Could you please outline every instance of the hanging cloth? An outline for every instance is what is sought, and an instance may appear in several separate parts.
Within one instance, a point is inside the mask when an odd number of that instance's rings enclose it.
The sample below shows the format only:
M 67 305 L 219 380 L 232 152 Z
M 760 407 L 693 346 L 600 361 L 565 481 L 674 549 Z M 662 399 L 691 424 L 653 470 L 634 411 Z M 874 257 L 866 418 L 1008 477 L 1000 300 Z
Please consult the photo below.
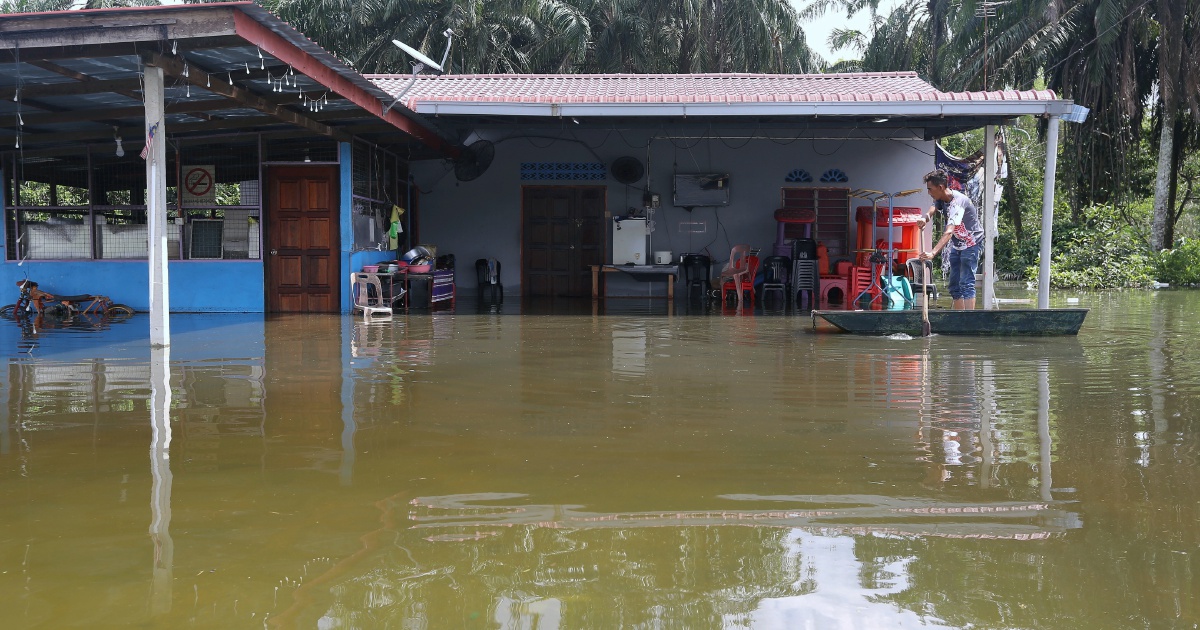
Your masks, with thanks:
M 406 210 L 393 204 L 390 221 L 390 227 L 388 232 L 389 242 L 389 249 L 393 250 L 397 250 L 399 245 L 399 235 L 403 233 L 403 227 L 401 223 L 401 216 Z

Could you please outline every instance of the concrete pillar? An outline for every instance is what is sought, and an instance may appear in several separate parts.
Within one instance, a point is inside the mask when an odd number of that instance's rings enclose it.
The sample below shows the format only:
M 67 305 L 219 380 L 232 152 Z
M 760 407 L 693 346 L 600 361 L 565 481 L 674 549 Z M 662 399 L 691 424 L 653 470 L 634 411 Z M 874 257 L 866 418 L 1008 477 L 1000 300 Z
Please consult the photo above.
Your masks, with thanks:
M 154 66 L 144 66 L 144 90 L 146 139 L 148 146 L 146 157 L 146 175 L 147 185 L 149 294 L 150 316 L 150 339 L 152 347 L 164 347 L 170 345 L 169 314 L 169 288 L 167 258 L 166 153 L 164 103 L 164 74 L 162 69 Z
M 982 308 L 992 309 L 997 307 L 995 299 L 995 286 L 994 241 L 998 229 L 995 210 L 996 198 L 995 188 L 997 165 L 996 159 L 995 126 L 989 124 L 985 129 L 985 166 L 982 196 L 983 207 L 981 211 L 986 233 L 984 246 L 983 293 Z
M 1046 144 L 1046 162 L 1044 174 L 1043 204 L 1040 249 L 1040 260 L 1037 305 L 1039 309 L 1049 309 L 1050 269 L 1053 222 L 1053 208 L 1060 116 L 1050 116 Z

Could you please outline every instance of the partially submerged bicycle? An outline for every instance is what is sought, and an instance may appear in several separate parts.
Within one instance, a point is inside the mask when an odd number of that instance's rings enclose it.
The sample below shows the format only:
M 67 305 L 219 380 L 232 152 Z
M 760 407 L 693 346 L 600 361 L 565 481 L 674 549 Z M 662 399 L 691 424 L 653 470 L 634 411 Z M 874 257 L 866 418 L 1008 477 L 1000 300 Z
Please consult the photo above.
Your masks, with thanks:
M 72 295 L 68 296 L 51 294 L 40 289 L 38 283 L 27 279 L 16 282 L 21 291 L 16 303 L 0 307 L 0 317 L 11 318 L 35 314 L 41 314 L 67 318 L 78 315 L 89 316 L 102 316 L 110 318 L 127 317 L 134 314 L 134 310 L 126 305 L 113 302 L 108 296 L 91 294 Z

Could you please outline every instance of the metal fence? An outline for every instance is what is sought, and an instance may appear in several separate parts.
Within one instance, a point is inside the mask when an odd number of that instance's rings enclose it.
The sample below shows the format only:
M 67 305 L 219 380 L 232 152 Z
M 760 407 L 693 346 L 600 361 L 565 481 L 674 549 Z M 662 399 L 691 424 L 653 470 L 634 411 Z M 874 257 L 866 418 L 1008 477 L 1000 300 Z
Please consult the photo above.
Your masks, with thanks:
M 126 153 L 119 144 L 83 146 L 78 152 L 28 155 L 13 153 L 3 158 L 6 234 L 8 259 L 32 260 L 87 259 L 114 260 L 147 259 L 148 247 L 145 163 L 135 152 Z M 261 190 L 259 137 L 250 136 L 169 143 L 167 153 L 167 254 L 170 259 L 256 259 L 261 257 Z

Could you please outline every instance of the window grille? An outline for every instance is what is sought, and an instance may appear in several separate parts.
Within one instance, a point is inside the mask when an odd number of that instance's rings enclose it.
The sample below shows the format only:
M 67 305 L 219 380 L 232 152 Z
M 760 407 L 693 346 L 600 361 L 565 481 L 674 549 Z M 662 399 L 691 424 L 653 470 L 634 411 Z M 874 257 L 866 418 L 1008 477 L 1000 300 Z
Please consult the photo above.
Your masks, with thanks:
M 146 198 L 145 163 L 133 150 L 118 157 L 109 144 L 82 147 L 78 154 L 9 154 L 3 162 L 7 254 L 10 260 L 97 259 L 145 259 L 148 255 L 148 224 Z M 172 142 L 167 146 L 167 255 L 169 259 L 189 259 L 189 225 L 192 220 L 221 221 L 220 250 L 224 259 L 257 259 L 261 257 L 261 192 L 258 135 L 228 138 Z M 185 186 L 178 186 L 181 175 Z
M 353 145 L 351 158 L 352 182 L 352 204 L 351 219 L 355 251 L 370 250 L 384 250 L 390 248 L 389 231 L 393 206 L 406 207 L 406 199 L 401 162 L 396 155 L 364 141 L 356 141 Z M 407 244 L 406 235 L 402 234 L 398 239 L 397 248 Z

